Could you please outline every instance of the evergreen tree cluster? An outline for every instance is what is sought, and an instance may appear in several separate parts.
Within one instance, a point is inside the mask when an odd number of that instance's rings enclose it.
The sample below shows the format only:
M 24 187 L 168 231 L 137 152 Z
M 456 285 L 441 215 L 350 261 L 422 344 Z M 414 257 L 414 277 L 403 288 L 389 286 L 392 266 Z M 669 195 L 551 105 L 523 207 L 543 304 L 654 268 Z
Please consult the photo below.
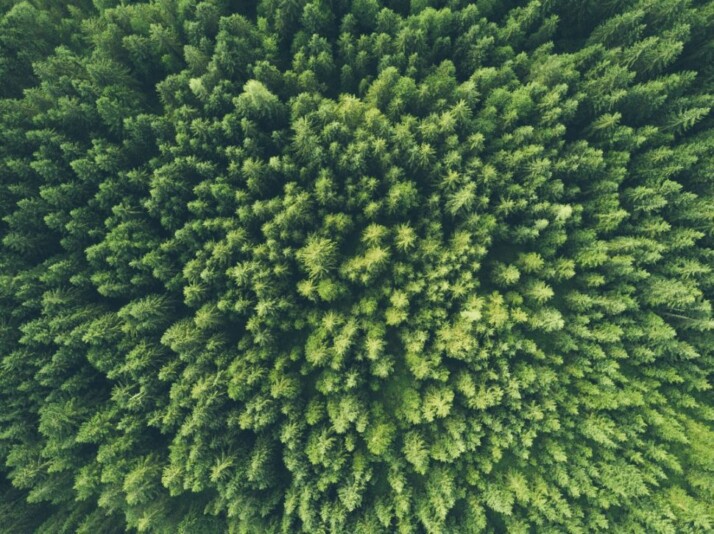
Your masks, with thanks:
M 714 113 L 714 0 L 148 0 L 0 0 L 0 531 L 10 533 L 458 533 L 701 533 L 714 531 Z

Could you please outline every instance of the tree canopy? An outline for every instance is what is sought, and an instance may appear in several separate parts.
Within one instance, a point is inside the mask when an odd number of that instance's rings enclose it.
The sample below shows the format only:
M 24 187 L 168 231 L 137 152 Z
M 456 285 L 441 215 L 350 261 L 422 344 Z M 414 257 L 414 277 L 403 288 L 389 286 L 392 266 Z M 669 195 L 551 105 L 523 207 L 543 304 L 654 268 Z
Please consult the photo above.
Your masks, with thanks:
M 0 531 L 16 533 L 389 533 L 568 532 L 704 533 L 714 531 L 714 115 L 714 1 L 708 0 L 266 0 L 233 3 L 226 0 L 0 0 L 0 410 Z

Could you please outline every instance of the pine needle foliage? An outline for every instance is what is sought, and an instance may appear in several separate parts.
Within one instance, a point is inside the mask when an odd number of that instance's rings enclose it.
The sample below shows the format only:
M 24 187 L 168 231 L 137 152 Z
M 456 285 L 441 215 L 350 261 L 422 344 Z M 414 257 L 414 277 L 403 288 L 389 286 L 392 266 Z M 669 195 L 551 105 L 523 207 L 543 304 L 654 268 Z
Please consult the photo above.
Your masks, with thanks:
M 253 3 L 212 0 L 90 1 L 0 0 L 0 421 L 0 531 L 11 533 L 471 533 L 590 532 L 701 533 L 714 531 L 714 313 L 714 3 L 710 0 L 261 0 Z

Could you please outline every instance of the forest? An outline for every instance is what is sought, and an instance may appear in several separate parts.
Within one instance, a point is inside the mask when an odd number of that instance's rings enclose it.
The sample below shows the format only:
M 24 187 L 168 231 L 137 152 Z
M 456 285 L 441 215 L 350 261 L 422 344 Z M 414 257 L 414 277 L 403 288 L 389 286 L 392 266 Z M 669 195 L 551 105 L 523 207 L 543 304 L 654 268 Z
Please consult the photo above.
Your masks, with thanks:
M 714 0 L 0 0 L 0 533 L 6 534 L 381 534 L 588 534 L 593 533 L 704 534 L 714 529 Z

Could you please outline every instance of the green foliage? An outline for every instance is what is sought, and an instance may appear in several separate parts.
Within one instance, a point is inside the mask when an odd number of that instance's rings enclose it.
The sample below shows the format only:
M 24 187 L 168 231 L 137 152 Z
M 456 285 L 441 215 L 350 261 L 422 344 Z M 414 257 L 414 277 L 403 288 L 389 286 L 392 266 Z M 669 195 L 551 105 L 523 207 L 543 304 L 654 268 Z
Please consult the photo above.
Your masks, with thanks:
M 707 0 L 547 1 L 263 0 L 254 3 L 217 0 L 92 1 L 0 0 L 0 407 L 0 532 L 137 532 L 177 533 L 708 532 L 714 529 L 714 407 L 711 384 L 714 367 L 714 76 L 714 3 Z

